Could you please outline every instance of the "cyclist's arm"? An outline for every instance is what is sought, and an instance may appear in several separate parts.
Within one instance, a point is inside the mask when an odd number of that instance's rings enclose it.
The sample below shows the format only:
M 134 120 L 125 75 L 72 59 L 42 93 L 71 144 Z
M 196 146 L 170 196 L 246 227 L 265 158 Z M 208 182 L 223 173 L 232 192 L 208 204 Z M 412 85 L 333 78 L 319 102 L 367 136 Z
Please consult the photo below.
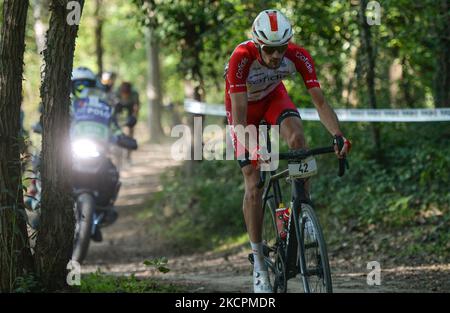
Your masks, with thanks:
M 239 125 L 243 126 L 244 129 L 247 125 L 247 109 L 248 103 L 247 92 L 240 92 L 236 93 L 231 93 L 230 95 L 232 107 L 232 116 L 233 126 L 235 127 Z M 246 142 L 245 138 L 237 138 L 243 146 L 245 143 L 245 149 L 251 153 L 253 151 L 249 151 L 250 147 L 249 147 L 247 142 Z M 252 133 L 249 134 L 249 139 L 251 143 L 257 143 L 257 138 L 254 137 Z
M 230 94 L 231 101 L 232 105 L 232 114 L 233 126 L 240 125 L 245 126 L 243 127 L 247 126 L 247 104 L 248 106 L 247 92 L 241 92 L 237 93 L 234 93 Z
M 253 157 L 254 149 L 257 148 L 257 134 L 253 133 L 252 131 L 246 132 L 245 128 L 247 125 L 247 109 L 248 103 L 247 92 L 231 93 L 230 95 L 232 108 L 232 116 L 234 131 L 236 135 L 236 140 L 240 143 L 236 147 L 238 154 L 245 153 L 239 150 L 243 148 L 248 152 L 250 157 Z M 247 133 L 249 137 L 249 142 L 245 139 Z M 241 128 L 236 128 L 238 126 Z
M 110 120 L 110 131 L 113 136 L 117 136 L 123 134 L 123 132 L 120 127 L 117 119 L 117 115 L 115 110 L 113 108 L 113 111 Z
M 327 102 L 320 87 L 315 70 L 314 62 L 311 56 L 307 50 L 299 46 L 291 45 L 294 48 L 290 50 L 290 57 L 295 64 L 297 70 L 302 76 L 306 87 L 312 98 L 322 123 L 325 127 L 333 136 L 336 135 L 344 137 L 342 132 L 340 129 L 337 117 L 334 111 Z M 346 145 L 344 140 L 344 146 L 340 152 L 336 145 L 335 147 L 336 155 L 340 158 L 349 151 L 351 145 L 348 140 Z
M 319 115 L 321 122 L 332 135 L 342 135 L 342 132 L 339 127 L 339 123 L 336 115 L 334 111 L 331 107 L 326 100 L 324 95 L 322 91 L 319 87 L 315 87 L 308 90 L 311 96 Z
M 233 126 L 241 125 L 244 127 L 248 126 L 247 125 L 247 104 L 248 106 L 247 92 L 240 92 L 236 93 L 231 93 L 230 95 L 232 106 L 232 116 Z
M 231 110 L 233 125 L 233 127 L 239 126 L 246 127 L 247 125 L 247 110 L 248 102 L 246 81 L 249 73 L 252 58 L 248 50 L 245 45 L 239 45 L 234 51 L 228 63 L 226 71 L 226 78 L 229 84 L 229 92 L 232 106 Z M 238 138 L 240 145 L 244 147 L 250 154 L 254 152 L 249 150 L 254 148 L 251 144 L 250 148 L 244 137 L 240 138 L 244 133 L 240 134 L 240 132 L 235 132 Z M 257 143 L 256 135 L 250 133 L 250 142 L 253 144 Z
M 140 102 L 139 95 L 136 91 L 135 98 L 135 103 L 133 105 L 133 113 L 136 118 L 137 118 L 139 113 L 140 107 Z
M 291 59 L 294 63 L 298 72 L 300 73 L 318 111 L 320 119 L 328 131 L 333 135 L 343 135 L 339 127 L 339 126 L 337 117 L 333 110 L 327 102 L 320 88 L 320 84 L 317 78 L 313 59 L 307 50 L 299 46 L 292 44 L 293 49 L 289 50 Z
M 338 119 L 334 111 L 331 107 L 327 102 L 322 91 L 319 87 L 315 87 L 308 90 L 310 94 L 317 109 L 320 119 L 322 123 L 333 136 L 335 135 L 345 137 L 340 129 Z M 349 152 L 351 147 L 351 143 L 346 139 L 344 137 L 344 146 L 340 152 L 335 144 L 335 150 L 337 157 L 341 158 Z

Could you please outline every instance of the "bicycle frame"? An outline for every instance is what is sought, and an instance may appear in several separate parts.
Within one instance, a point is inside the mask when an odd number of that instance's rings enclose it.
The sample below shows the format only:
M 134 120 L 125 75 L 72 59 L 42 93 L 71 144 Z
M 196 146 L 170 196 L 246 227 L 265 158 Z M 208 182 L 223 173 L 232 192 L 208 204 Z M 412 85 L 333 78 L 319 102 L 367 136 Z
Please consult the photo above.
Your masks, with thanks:
M 284 269 L 283 280 L 285 285 L 289 279 L 296 277 L 299 272 L 306 293 L 312 292 L 308 276 L 315 272 L 310 272 L 307 265 L 305 241 L 303 237 L 303 203 L 312 208 L 314 207 L 305 188 L 305 183 L 308 178 L 297 178 L 289 176 L 289 168 L 279 172 L 275 171 L 269 172 L 268 185 L 265 184 L 267 172 L 261 172 L 261 178 L 258 184 L 259 189 L 264 187 L 262 201 L 264 211 L 268 205 L 272 217 L 273 226 L 276 231 L 276 240 L 274 246 L 267 246 L 268 253 L 265 256 L 265 260 L 269 267 L 275 271 L 276 264 L 279 262 L 278 257 L 273 261 L 269 255 L 270 251 L 280 254 Z M 291 182 L 290 203 L 291 213 L 289 218 L 288 233 L 286 240 L 282 240 L 277 230 L 275 211 L 283 200 L 280 184 L 280 179 L 286 179 Z M 297 162 L 305 159 L 310 156 L 334 152 L 334 146 L 329 146 L 307 150 L 297 150 L 286 153 L 279 153 L 279 160 L 285 160 Z M 346 159 L 340 159 L 338 176 L 342 176 L 345 171 L 345 165 Z M 274 206 L 270 207 L 267 202 L 273 198 Z M 270 140 L 267 140 L 269 154 L 270 152 Z M 269 132 L 267 132 L 267 138 L 269 138 Z M 341 143 L 337 145 L 341 148 Z M 263 214 L 267 214 L 266 210 Z
M 288 231 L 288 235 L 285 243 L 281 243 L 281 238 L 277 237 L 277 245 L 282 244 L 284 255 L 286 262 L 286 274 L 288 275 L 287 279 L 291 278 L 289 274 L 293 271 L 297 272 L 297 255 L 304 255 L 300 253 L 301 246 L 297 242 L 303 242 L 302 234 L 300 230 L 300 223 L 299 219 L 301 207 L 301 203 L 309 203 L 309 199 L 306 194 L 304 185 L 305 181 L 304 179 L 292 179 L 292 194 L 293 196 L 291 204 L 291 212 Z M 272 197 L 270 193 L 271 189 L 273 189 L 273 194 L 275 205 L 271 214 L 275 214 L 274 210 L 282 200 L 281 190 L 279 180 L 288 177 L 288 171 L 287 169 L 278 173 L 274 171 L 270 172 L 271 174 L 269 181 L 263 193 L 263 208 L 267 208 L 267 201 Z M 303 269 L 301 265 L 299 269 Z M 305 262 L 305 259 L 300 261 Z M 303 275 L 306 273 L 300 273 Z

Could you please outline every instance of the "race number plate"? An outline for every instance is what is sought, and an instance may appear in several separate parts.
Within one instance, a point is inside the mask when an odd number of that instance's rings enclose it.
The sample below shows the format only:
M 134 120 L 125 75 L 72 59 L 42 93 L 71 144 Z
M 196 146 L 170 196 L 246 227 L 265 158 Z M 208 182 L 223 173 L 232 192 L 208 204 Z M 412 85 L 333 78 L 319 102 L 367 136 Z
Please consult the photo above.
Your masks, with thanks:
M 290 163 L 288 164 L 289 176 L 299 178 L 304 178 L 312 176 L 316 174 L 317 174 L 317 165 L 314 157 L 310 157 L 306 159 L 301 161 L 302 162 Z

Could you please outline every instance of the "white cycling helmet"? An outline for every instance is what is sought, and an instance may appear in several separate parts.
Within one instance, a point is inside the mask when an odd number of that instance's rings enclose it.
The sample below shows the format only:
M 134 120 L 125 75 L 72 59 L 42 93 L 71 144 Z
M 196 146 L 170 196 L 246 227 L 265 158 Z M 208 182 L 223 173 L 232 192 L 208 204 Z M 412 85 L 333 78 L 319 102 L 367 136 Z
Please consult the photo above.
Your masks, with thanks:
M 254 42 L 259 45 L 276 46 L 287 44 L 291 38 L 293 34 L 291 25 L 289 21 L 284 14 L 277 10 L 264 10 L 257 16 L 253 23 L 252 30 L 252 37 Z
M 71 92 L 78 97 L 80 97 L 82 93 L 85 88 L 97 88 L 97 78 L 95 74 L 89 68 L 85 67 L 79 67 L 74 69 L 72 73 L 71 84 Z
M 79 68 L 74 69 L 72 73 L 72 81 L 81 80 L 94 81 L 98 80 L 97 79 L 96 75 L 88 68 L 86 67 L 77 67 Z

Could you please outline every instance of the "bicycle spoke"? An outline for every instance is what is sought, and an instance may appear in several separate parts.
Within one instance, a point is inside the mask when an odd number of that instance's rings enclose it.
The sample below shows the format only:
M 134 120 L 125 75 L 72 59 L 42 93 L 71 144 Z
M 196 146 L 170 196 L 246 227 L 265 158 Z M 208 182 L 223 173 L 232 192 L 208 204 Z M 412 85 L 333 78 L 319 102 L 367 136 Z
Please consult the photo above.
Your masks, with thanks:
M 303 208 L 300 219 L 301 223 L 301 232 L 303 240 L 303 245 L 305 261 L 305 267 L 303 279 L 307 281 L 309 292 L 315 293 L 318 292 L 328 292 L 332 290 L 330 273 L 324 240 L 320 230 L 320 226 L 318 223 L 310 206 L 305 205 L 306 209 Z

